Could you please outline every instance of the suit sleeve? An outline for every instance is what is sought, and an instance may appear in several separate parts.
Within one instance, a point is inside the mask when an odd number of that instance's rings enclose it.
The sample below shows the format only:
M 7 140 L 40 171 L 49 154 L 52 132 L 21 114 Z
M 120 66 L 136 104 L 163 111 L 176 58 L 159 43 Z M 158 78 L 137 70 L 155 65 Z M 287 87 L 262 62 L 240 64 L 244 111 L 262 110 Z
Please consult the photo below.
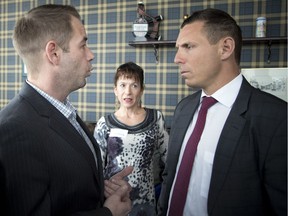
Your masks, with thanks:
M 0 186 L 5 188 L 5 193 L 1 194 L 1 198 L 7 202 L 6 208 L 9 209 L 9 215 L 17 215 L 21 213 L 21 215 L 27 215 L 37 208 L 40 212 L 45 210 L 49 213 L 48 207 L 50 198 L 48 193 L 46 193 L 49 180 L 47 169 L 45 169 L 42 162 L 43 156 L 39 146 L 35 139 L 38 136 L 31 131 L 23 129 L 26 127 L 21 127 L 21 132 L 17 127 L 17 125 L 6 124 L 5 126 L 1 126 L 0 131 L 1 142 L 0 149 L 0 173 L 1 183 L 5 182 Z
M 267 155 L 265 160 L 263 177 L 265 187 L 269 197 L 269 199 L 276 215 L 287 215 L 287 116 L 277 128 L 276 132 L 271 141 L 271 145 L 267 150 Z
M 108 208 L 104 207 L 102 208 L 100 208 L 94 211 L 84 212 L 79 212 L 72 215 L 70 216 L 97 216 L 95 215 L 99 216 L 97 215 L 102 216 L 113 216 L 111 212 Z

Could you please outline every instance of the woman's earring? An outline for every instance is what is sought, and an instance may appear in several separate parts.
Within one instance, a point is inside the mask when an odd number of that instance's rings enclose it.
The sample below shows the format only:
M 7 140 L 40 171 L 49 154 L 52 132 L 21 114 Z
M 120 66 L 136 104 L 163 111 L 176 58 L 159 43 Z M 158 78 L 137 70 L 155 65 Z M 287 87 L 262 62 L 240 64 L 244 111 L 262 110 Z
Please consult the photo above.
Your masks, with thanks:
M 115 110 L 118 110 L 120 107 L 120 103 L 118 99 L 117 98 L 116 96 L 115 101 Z

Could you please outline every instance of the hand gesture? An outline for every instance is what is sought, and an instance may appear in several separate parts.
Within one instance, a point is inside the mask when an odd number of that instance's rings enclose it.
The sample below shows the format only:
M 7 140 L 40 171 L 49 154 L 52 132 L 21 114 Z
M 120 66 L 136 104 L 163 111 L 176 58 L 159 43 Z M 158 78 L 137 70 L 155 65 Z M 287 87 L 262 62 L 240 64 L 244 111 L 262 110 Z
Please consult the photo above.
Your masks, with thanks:
M 104 194 L 107 199 L 106 200 L 104 204 L 105 207 L 109 208 L 113 215 L 113 216 L 117 216 L 128 215 L 128 214 L 131 210 L 131 206 L 132 204 L 130 199 L 129 196 L 131 189 L 131 187 L 128 182 L 124 179 L 133 171 L 133 167 L 130 166 L 125 168 L 120 172 L 113 176 L 108 180 L 105 180 L 105 185 Z

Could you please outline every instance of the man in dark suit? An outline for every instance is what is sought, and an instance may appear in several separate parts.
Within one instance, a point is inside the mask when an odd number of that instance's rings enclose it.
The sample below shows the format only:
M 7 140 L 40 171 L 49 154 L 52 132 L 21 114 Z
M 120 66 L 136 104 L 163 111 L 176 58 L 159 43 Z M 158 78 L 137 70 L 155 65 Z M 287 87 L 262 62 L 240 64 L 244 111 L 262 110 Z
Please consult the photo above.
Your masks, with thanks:
M 227 216 L 243 215 L 247 216 L 268 215 L 287 215 L 287 102 L 252 87 L 240 73 L 240 61 L 242 37 L 240 28 L 232 17 L 225 12 L 215 9 L 207 9 L 195 12 L 183 22 L 176 43 L 177 51 L 174 62 L 179 65 L 181 75 L 189 87 L 201 88 L 196 93 L 185 98 L 177 105 L 173 118 L 168 149 L 167 161 L 163 175 L 163 183 L 158 208 L 159 215 L 171 215 L 200 216 L 204 215 Z M 187 141 L 194 127 L 200 105 L 203 97 L 214 97 L 218 102 L 209 108 L 204 129 L 199 142 L 193 164 L 192 171 L 189 175 L 188 188 L 178 196 L 178 200 L 172 199 L 180 189 L 176 185 L 176 180 L 183 157 Z M 177 209 L 183 203 L 183 209 Z
M 87 39 L 86 32 L 79 15 L 75 8 L 71 6 L 53 5 L 43 5 L 31 10 L 22 18 L 16 24 L 13 36 L 13 43 L 16 50 L 23 60 L 27 67 L 27 79 L 20 92 L 0 113 L 0 214 L 7 216 L 37 215 L 41 216 L 48 215 L 54 216 L 77 215 L 127 215 L 131 209 L 131 200 L 129 199 L 130 185 L 123 179 L 132 171 L 130 167 L 127 168 L 113 180 L 106 182 L 104 187 L 102 164 L 98 145 L 86 126 L 77 114 L 76 110 L 67 98 L 71 92 L 85 86 L 87 77 L 91 74 L 91 62 L 94 56 L 86 43 Z

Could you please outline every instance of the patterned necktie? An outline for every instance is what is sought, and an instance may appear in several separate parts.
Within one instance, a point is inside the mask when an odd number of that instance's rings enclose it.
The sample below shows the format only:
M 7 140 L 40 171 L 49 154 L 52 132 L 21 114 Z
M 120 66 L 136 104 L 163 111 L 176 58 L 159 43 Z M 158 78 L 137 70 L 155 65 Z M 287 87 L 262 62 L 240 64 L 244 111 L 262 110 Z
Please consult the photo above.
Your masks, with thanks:
M 183 212 L 186 200 L 187 193 L 195 155 L 197 151 L 197 146 L 202 134 L 205 124 L 207 112 L 208 109 L 218 101 L 211 97 L 203 97 L 202 104 L 198 116 L 194 129 L 187 143 L 178 172 L 177 177 L 172 195 L 169 212 L 169 216 L 174 216 L 183 215 Z

